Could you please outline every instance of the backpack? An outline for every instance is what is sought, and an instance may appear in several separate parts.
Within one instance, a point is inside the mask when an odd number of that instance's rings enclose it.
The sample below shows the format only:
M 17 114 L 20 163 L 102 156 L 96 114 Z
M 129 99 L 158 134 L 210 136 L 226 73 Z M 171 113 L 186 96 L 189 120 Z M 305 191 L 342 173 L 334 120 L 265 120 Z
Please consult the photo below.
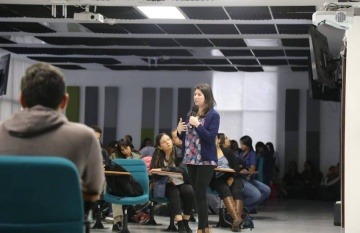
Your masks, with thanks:
M 132 175 L 106 175 L 107 188 L 107 192 L 112 195 L 124 197 L 130 197 L 143 195 L 144 191 L 140 184 L 134 179 Z M 122 166 L 113 162 L 110 162 L 108 166 L 105 166 L 105 170 L 107 171 L 111 171 L 128 172 Z

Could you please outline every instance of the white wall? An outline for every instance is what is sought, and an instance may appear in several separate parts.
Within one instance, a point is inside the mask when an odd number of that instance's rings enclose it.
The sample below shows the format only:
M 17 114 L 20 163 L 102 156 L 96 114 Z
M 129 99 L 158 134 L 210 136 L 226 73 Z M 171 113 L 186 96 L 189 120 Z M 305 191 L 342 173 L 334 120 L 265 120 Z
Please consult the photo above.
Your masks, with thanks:
M 360 94 L 359 90 L 360 84 L 359 74 L 360 46 L 359 37 L 360 39 L 360 17 L 354 17 L 352 28 L 348 31 L 347 42 L 347 54 L 346 77 L 346 91 L 345 114 L 345 156 L 344 154 L 345 162 L 344 166 L 345 168 L 345 203 L 343 203 L 345 206 L 345 231 L 349 233 L 360 232 L 359 215 L 360 217 L 360 204 L 359 200 L 360 194 L 359 182 L 360 172 L 359 166 L 360 162 L 359 150 L 360 134 L 360 111 L 359 104 Z

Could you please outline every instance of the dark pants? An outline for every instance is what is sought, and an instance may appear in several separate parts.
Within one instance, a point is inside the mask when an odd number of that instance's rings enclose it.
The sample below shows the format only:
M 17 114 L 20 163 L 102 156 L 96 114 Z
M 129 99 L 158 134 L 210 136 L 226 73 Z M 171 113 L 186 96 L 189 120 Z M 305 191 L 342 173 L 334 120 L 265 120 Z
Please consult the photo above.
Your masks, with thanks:
M 227 176 L 224 175 L 219 177 L 214 180 L 213 185 L 214 189 L 219 193 L 221 199 L 232 196 L 234 199 L 235 200 L 243 200 L 243 184 L 240 177 L 235 178 L 231 186 L 229 187 L 227 184 Z
M 191 180 L 195 195 L 195 200 L 197 208 L 198 214 L 198 229 L 203 229 L 208 227 L 208 205 L 206 197 L 206 190 L 212 178 L 214 171 L 215 166 L 209 165 L 187 165 L 187 169 L 189 174 L 190 180 Z
M 183 204 L 184 214 L 185 215 L 191 215 L 191 212 L 194 205 L 194 192 L 192 187 L 188 184 L 174 185 L 170 183 L 169 182 L 166 186 L 165 196 L 169 198 L 170 206 L 174 215 L 181 215 L 182 213 L 181 207 L 181 203 Z

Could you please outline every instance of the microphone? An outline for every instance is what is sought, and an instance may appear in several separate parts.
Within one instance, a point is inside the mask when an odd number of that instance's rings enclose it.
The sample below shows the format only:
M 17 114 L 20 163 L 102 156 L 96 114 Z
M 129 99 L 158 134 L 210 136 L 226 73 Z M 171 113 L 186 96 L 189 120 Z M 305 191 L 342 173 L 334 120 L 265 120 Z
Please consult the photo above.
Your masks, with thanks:
M 199 108 L 197 105 L 194 105 L 192 108 L 191 112 L 191 116 L 196 116 L 198 112 Z
M 194 116 L 195 117 L 197 115 L 199 108 L 197 105 L 193 105 L 190 116 Z M 192 125 L 191 124 L 189 127 L 190 129 L 194 127 Z

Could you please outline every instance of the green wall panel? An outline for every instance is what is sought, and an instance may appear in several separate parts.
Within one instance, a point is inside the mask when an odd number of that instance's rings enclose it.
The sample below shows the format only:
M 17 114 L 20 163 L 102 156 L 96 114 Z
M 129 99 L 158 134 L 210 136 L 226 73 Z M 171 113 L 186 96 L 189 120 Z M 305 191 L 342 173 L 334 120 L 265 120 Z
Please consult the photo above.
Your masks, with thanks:
M 68 86 L 67 88 L 67 92 L 69 95 L 69 101 L 66 110 L 66 116 L 70 122 L 79 122 L 80 118 L 79 116 L 80 114 L 80 87 L 78 86 Z

